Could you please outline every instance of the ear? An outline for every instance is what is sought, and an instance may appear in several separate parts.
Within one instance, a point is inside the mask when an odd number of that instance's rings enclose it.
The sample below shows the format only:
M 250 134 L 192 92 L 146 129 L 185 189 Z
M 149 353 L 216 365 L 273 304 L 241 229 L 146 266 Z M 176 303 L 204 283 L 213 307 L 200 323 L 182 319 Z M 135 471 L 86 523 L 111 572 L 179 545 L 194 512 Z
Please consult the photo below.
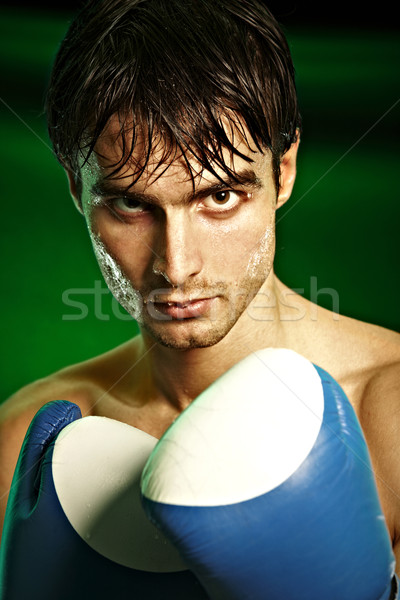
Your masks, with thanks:
M 291 195 L 296 175 L 296 167 L 297 153 L 300 141 L 300 137 L 298 132 L 297 139 L 282 157 L 280 165 L 280 186 L 277 199 L 276 208 L 278 208 L 284 204 L 288 200 Z
M 74 173 L 68 169 L 64 169 L 67 176 L 69 187 L 70 193 L 77 209 L 83 216 L 83 212 L 81 198 L 78 189 L 76 181 L 76 177 Z

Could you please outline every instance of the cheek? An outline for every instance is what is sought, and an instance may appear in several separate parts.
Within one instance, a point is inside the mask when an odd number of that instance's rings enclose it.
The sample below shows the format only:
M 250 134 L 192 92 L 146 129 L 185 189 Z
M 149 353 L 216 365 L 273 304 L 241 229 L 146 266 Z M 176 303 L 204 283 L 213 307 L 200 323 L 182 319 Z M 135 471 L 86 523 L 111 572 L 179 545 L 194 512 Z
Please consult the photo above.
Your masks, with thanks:
M 249 218 L 234 226 L 218 227 L 213 231 L 208 232 L 208 236 L 204 239 L 202 247 L 207 249 L 208 259 L 204 262 L 213 265 L 213 270 L 223 278 L 230 277 L 237 279 L 249 278 L 263 275 L 267 276 L 272 266 L 275 250 L 275 233 L 274 214 L 264 216 L 264 220 Z
M 135 320 L 140 321 L 140 317 L 143 307 L 142 297 L 138 291 L 139 286 L 132 282 L 128 274 L 125 270 L 123 257 L 121 257 L 121 249 L 124 248 L 129 254 L 131 251 L 127 244 L 121 244 L 121 235 L 108 223 L 104 215 L 104 210 L 96 206 L 95 202 L 90 205 L 85 206 L 85 216 L 89 234 L 95 255 L 106 284 L 114 297 L 119 303 Z

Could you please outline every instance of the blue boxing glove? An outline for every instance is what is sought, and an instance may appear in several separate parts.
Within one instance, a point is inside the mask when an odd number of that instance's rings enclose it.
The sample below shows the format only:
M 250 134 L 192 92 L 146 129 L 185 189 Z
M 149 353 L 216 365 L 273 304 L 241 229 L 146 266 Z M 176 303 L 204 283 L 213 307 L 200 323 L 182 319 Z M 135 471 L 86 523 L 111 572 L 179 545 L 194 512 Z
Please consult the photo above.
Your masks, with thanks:
M 66 401 L 55 401 L 46 405 L 37 413 L 26 435 L 17 464 L 7 507 L 0 556 L 0 600 L 98 600 L 115 598 L 119 600 L 202 599 L 208 598 L 203 589 L 172 547 L 148 521 L 140 504 L 139 484 L 141 471 L 157 439 L 124 423 L 101 417 L 82 418 L 78 406 Z
M 387 529 L 380 505 L 366 444 L 355 414 L 343 391 L 330 375 L 293 351 L 282 349 L 265 349 L 247 357 L 218 379 L 187 408 L 169 429 L 155 448 L 143 472 L 142 483 L 143 502 L 148 515 L 178 549 L 213 600 L 387 600 L 396 596 L 397 580 L 394 574 L 395 564 Z

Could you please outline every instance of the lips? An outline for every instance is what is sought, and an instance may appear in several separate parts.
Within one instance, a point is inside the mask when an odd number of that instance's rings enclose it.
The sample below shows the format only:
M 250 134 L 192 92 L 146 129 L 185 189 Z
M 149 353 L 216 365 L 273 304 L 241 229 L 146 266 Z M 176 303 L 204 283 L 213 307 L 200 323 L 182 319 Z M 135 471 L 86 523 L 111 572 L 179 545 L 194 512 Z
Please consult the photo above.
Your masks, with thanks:
M 194 300 L 178 301 L 174 301 L 162 302 L 158 304 L 163 304 L 169 307 L 174 306 L 175 306 L 182 309 L 187 307 L 191 305 L 206 299 L 200 299 L 202 298 Z
M 195 297 L 191 299 L 189 298 L 185 299 L 181 297 L 171 298 L 166 297 L 162 294 L 157 294 L 151 293 L 145 302 L 146 303 L 150 302 L 160 304 L 171 305 L 175 305 L 181 307 L 185 307 L 194 302 L 204 300 L 209 298 Z
M 157 319 L 157 314 L 151 314 L 150 306 L 152 306 L 156 313 L 160 313 L 162 317 L 161 320 L 166 320 L 165 317 L 169 320 L 179 320 L 205 317 L 211 306 L 215 298 L 199 298 L 201 299 L 172 301 L 172 300 L 148 303 L 148 312 Z

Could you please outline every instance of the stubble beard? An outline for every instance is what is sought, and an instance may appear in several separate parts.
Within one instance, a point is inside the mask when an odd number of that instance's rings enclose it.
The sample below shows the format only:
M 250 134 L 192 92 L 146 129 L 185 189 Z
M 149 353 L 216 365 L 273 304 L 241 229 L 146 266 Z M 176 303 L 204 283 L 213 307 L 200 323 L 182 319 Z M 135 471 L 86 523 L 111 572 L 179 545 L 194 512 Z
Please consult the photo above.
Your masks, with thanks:
M 178 350 L 187 350 L 199 348 L 205 348 L 215 345 L 224 339 L 236 325 L 257 293 L 265 282 L 267 275 L 263 274 L 257 278 L 251 277 L 237 285 L 232 286 L 234 291 L 229 291 L 229 286 L 223 285 L 225 293 L 219 295 L 216 301 L 216 307 L 212 314 L 199 318 L 163 321 L 159 325 L 156 319 L 143 317 L 140 324 L 141 328 L 156 342 L 167 348 Z M 221 291 L 221 284 L 217 289 Z
M 185 297 L 196 298 L 217 297 L 216 307 L 212 314 L 197 318 L 177 320 L 158 319 L 151 315 L 146 304 L 146 298 L 157 290 L 140 291 L 134 288 L 131 282 L 115 259 L 110 255 L 98 236 L 92 238 L 97 259 L 108 287 L 118 302 L 138 323 L 140 327 L 156 342 L 168 348 L 179 350 L 210 347 L 223 340 L 238 322 L 269 276 L 273 265 L 274 241 L 273 228 L 270 226 L 256 246 L 248 263 L 244 277 L 238 282 L 218 282 L 213 285 L 204 283 L 192 290 L 181 290 Z M 165 289 L 160 291 L 165 293 Z
M 172 328 L 153 325 L 155 321 L 145 318 L 141 324 L 143 328 L 155 341 L 168 348 L 179 350 L 185 350 L 210 347 L 222 341 L 235 327 L 243 316 L 251 302 L 260 291 L 272 271 L 275 246 L 275 239 L 274 224 L 270 224 L 254 249 L 246 268 L 245 274 L 239 282 L 219 282 L 213 286 L 205 285 L 201 294 L 197 293 L 197 297 L 211 297 L 215 294 L 219 295 L 215 312 L 206 318 L 190 319 L 190 325 L 183 320 L 172 323 Z

